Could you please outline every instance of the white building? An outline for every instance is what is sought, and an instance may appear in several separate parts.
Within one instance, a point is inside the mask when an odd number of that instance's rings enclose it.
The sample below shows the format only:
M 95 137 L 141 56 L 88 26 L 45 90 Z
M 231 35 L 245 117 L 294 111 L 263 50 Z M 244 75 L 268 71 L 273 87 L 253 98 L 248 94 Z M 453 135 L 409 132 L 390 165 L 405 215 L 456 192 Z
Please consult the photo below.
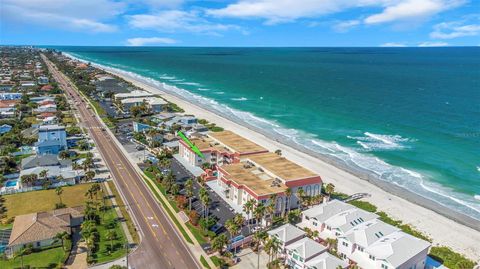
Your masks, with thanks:
M 305 237 L 306 233 L 302 230 L 291 224 L 288 223 L 281 226 L 271 230 L 268 233 L 270 237 L 275 237 L 281 244 L 281 252 L 285 254 L 285 247 Z
M 398 228 L 380 221 L 377 215 L 338 200 L 332 200 L 313 207 L 307 210 L 302 213 L 302 221 L 299 226 L 308 228 L 319 232 L 319 237 L 324 240 L 331 238 L 338 239 L 337 248 L 339 253 L 344 260 L 357 265 L 361 268 L 386 269 L 394 268 L 409 269 L 419 269 L 425 267 L 425 262 L 430 243 L 412 236 L 403 232 Z
M 358 208 L 350 204 L 334 199 L 311 208 L 302 212 L 302 221 L 299 226 L 308 228 L 319 232 L 319 237 L 323 239 L 331 238 L 335 239 L 339 236 L 344 234 L 356 226 L 367 221 L 378 218 L 378 215 L 366 211 Z
M 156 113 L 162 111 L 164 107 L 168 103 L 162 99 L 155 97 L 137 97 L 133 98 L 129 98 L 121 99 L 122 106 L 124 111 L 129 111 L 131 107 L 135 106 L 139 106 L 143 104 L 145 104 L 151 111 Z
M 338 238 L 338 252 L 344 259 L 356 263 L 360 268 L 385 269 L 397 268 L 402 269 L 418 269 L 425 268 L 426 257 L 431 243 L 412 236 L 391 225 L 385 223 L 379 220 L 373 220 L 368 222 L 363 223 L 346 234 Z
M 114 95 L 115 100 L 119 101 L 124 99 L 131 98 L 143 98 L 152 97 L 155 95 L 148 92 L 139 90 L 135 90 L 127 93 L 118 93 Z

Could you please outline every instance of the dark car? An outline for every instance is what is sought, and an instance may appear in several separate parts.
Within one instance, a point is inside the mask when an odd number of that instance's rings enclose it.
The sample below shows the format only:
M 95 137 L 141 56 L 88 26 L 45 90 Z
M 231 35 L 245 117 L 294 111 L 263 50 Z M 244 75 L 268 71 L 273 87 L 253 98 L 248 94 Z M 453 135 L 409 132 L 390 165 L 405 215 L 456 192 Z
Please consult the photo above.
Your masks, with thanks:
M 214 225 L 209 229 L 216 234 L 218 234 L 222 231 L 223 227 L 222 225 L 217 223 L 217 224 Z

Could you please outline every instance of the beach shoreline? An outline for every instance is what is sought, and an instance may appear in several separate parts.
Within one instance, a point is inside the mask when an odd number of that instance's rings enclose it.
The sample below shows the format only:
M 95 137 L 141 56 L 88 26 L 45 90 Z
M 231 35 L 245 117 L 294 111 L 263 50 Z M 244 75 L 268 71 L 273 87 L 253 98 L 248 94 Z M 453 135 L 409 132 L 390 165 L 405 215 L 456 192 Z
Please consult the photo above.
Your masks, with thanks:
M 371 194 L 366 200 L 376 205 L 380 211 L 384 211 L 394 218 L 411 225 L 428 236 L 432 238 L 434 244 L 446 245 L 476 261 L 480 261 L 480 222 L 463 214 L 447 208 L 430 200 L 406 190 L 399 186 L 378 179 L 363 171 L 355 169 L 344 164 L 285 140 L 280 136 L 245 123 L 239 123 L 225 115 L 220 115 L 207 107 L 198 106 L 185 99 L 181 94 L 172 92 L 159 85 L 153 85 L 134 76 L 128 72 L 115 69 L 96 64 L 92 64 L 97 67 L 122 78 L 143 89 L 159 95 L 183 108 L 185 112 L 207 120 L 256 142 L 272 151 L 280 149 L 285 157 L 319 174 L 325 182 L 334 184 L 338 191 L 350 194 L 364 192 Z

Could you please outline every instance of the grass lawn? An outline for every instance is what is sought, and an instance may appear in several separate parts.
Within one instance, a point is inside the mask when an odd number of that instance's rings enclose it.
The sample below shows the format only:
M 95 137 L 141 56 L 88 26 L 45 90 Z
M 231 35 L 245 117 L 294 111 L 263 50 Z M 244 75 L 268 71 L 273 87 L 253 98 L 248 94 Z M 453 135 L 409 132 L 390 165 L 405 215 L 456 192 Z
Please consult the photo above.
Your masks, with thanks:
M 76 122 L 75 118 L 69 117 L 64 117 L 62 120 L 63 124 L 67 125 L 70 124 L 76 124 Z
M 201 256 L 200 260 L 203 266 L 208 269 L 211 269 L 209 265 L 204 256 Z
M 115 197 L 115 199 L 126 221 L 127 226 L 130 233 L 135 243 L 139 243 L 139 238 L 138 234 L 135 230 L 135 228 L 132 220 L 130 215 L 127 211 L 125 205 L 118 192 L 113 181 L 109 181 L 108 184 L 112 192 Z
M 24 262 L 24 266 L 29 265 L 30 267 L 41 268 L 56 268 L 57 265 L 63 262 L 64 256 L 64 252 L 61 247 L 57 247 L 51 249 L 45 250 L 27 255 L 23 257 Z M 21 268 L 21 260 L 19 256 L 18 258 L 14 259 L 4 260 L 0 260 L 0 268 Z
M 56 194 L 54 188 L 49 190 L 44 190 L 13 194 L 2 196 L 5 200 L 4 205 L 7 210 L 7 217 L 10 218 L 19 215 L 27 214 L 36 212 L 49 211 L 55 209 L 55 204 L 59 202 L 59 198 Z M 86 198 L 85 194 L 91 184 L 80 184 L 73 186 L 69 186 L 63 187 L 62 202 L 68 207 L 78 206 L 83 205 Z
M 125 244 L 126 242 L 126 238 L 119 222 L 115 222 L 115 226 L 114 229 L 117 235 L 116 240 L 113 240 L 114 251 L 109 253 L 108 249 L 110 245 L 110 241 L 105 237 L 109 229 L 105 225 L 112 221 L 114 221 L 118 218 L 114 209 L 112 208 L 105 212 L 104 218 L 103 216 L 103 212 L 100 212 L 100 216 L 102 219 L 101 224 L 97 226 L 97 228 L 100 238 L 98 245 L 97 251 L 93 255 L 95 263 L 102 263 L 118 259 L 126 254 Z
M 185 224 L 187 225 L 187 226 L 194 236 L 199 243 L 199 244 L 203 244 L 208 243 L 208 242 L 202 234 L 201 228 L 198 228 L 194 226 L 189 222 Z

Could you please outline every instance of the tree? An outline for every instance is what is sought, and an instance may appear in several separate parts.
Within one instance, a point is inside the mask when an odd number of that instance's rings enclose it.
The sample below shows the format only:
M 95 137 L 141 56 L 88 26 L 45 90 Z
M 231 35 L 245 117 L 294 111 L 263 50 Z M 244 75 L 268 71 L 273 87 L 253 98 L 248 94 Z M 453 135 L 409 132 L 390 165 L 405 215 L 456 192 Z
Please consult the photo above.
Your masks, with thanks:
M 247 216 L 248 220 L 247 224 L 249 229 L 249 233 L 251 232 L 251 228 L 250 223 L 251 223 L 250 219 L 251 219 L 250 215 L 253 211 L 255 201 L 253 199 L 249 199 L 243 206 L 243 210 Z
M 299 187 L 297 190 L 296 194 L 297 198 L 300 202 L 300 209 L 302 209 L 302 206 L 304 202 L 305 193 L 302 187 Z
M 55 192 L 58 196 L 59 198 L 59 203 L 60 205 L 64 204 L 62 202 L 62 200 L 61 196 L 63 192 L 63 188 L 59 186 L 60 187 L 56 187 Z
M 62 159 L 66 159 L 70 157 L 70 156 L 69 152 L 65 150 L 66 151 L 62 151 L 59 153 L 59 157 Z
M 265 246 L 265 250 L 269 256 L 268 264 L 270 264 L 271 260 L 273 260 L 274 256 L 276 257 L 276 256 L 279 251 L 281 247 L 281 244 L 279 240 L 275 237 L 270 237 L 266 242 Z
M 191 210 L 191 201 L 194 194 L 193 189 L 193 180 L 190 178 L 186 181 L 185 186 L 185 193 L 188 198 L 189 204 L 189 210 Z
M 335 187 L 332 183 L 328 183 L 329 184 L 326 184 L 325 188 L 324 188 L 325 190 L 326 195 L 327 193 L 329 200 L 331 196 L 334 193 Z
M 272 194 L 269 200 L 270 200 L 269 204 L 266 209 L 270 217 L 270 226 L 274 225 L 273 224 L 273 219 L 276 209 L 277 194 Z
M 258 230 L 260 231 L 255 232 L 253 236 L 253 240 L 255 244 L 257 252 L 257 269 L 259 269 L 260 255 L 260 251 L 261 251 L 260 247 L 263 242 L 265 242 L 265 241 L 268 236 L 268 234 L 264 231 Z
M 39 173 L 39 177 L 43 178 L 44 182 L 48 180 L 48 170 L 45 169 L 43 170 Z
M 287 212 L 286 216 L 288 216 L 288 214 L 290 211 L 290 206 L 291 208 L 290 202 L 291 204 L 292 189 L 289 187 L 288 187 L 285 192 L 286 198 L 287 198 L 286 201 L 286 206 Z M 285 212 L 284 213 L 285 215 Z
M 221 254 L 219 255 L 223 255 L 223 251 L 224 247 L 228 244 L 228 240 L 227 236 L 223 233 L 214 238 L 212 241 L 211 245 L 213 250 L 217 251 Z
M 179 193 L 180 189 L 180 188 L 179 184 L 175 183 L 173 183 L 170 190 L 170 193 L 175 196 L 176 195 Z
M 21 178 L 21 183 L 26 185 L 29 186 L 33 184 L 38 178 L 38 175 L 36 174 L 29 174 L 25 175 L 22 175 Z
M 60 232 L 62 233 L 57 233 L 55 237 L 55 239 L 61 241 L 62 245 L 62 248 L 65 252 L 65 240 L 66 240 L 69 238 L 69 234 L 66 232 Z
M 266 209 L 264 205 L 262 203 L 258 202 L 255 207 L 254 211 L 253 215 L 254 214 L 256 220 L 257 226 L 258 228 L 258 226 L 262 220 L 265 215 Z
M 88 171 L 85 173 L 85 177 L 86 181 L 90 181 L 94 179 L 95 175 L 96 175 L 94 171 Z
M 234 220 L 235 219 L 228 219 L 225 223 L 225 227 L 229 233 L 230 235 L 230 241 L 232 241 L 233 237 L 238 233 L 239 229 L 239 228 L 237 224 Z
M 21 268 L 23 269 L 24 267 L 24 263 L 23 256 L 30 254 L 32 251 L 32 247 L 30 244 L 26 247 L 23 247 L 18 251 L 14 253 L 14 259 L 17 259 L 15 258 L 20 257 L 21 261 Z
M 115 230 L 111 229 L 107 231 L 106 235 L 106 239 L 110 241 L 110 251 L 113 251 L 113 241 L 117 238 L 117 234 L 116 234 Z
M 276 149 L 278 150 L 275 150 L 275 154 L 279 155 L 280 157 L 282 155 L 282 151 L 280 149 Z

